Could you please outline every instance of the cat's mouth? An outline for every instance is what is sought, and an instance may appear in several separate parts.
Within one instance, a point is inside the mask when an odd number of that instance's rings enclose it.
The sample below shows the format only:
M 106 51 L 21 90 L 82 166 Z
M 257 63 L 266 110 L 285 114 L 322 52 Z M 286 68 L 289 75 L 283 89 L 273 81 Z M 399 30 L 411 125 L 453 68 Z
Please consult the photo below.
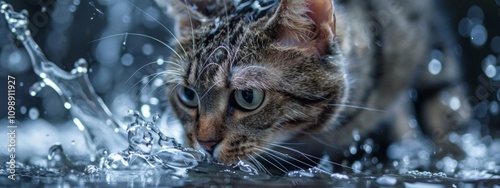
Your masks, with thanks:
M 213 156 L 215 150 L 220 148 L 217 147 L 221 141 L 202 141 L 198 140 L 197 142 L 199 147 L 212 156 Z
M 212 160 L 226 164 L 234 164 L 241 160 L 246 160 L 253 152 L 254 146 L 250 144 L 238 145 L 234 143 L 238 142 L 240 141 L 231 141 L 231 139 L 225 139 L 218 141 L 196 141 L 195 148 L 203 150 L 206 154 L 210 156 Z
M 211 141 L 205 142 L 207 141 L 197 141 L 196 149 L 197 148 L 198 148 L 202 150 L 212 158 L 210 159 L 219 162 L 221 162 L 225 164 L 231 164 L 236 162 L 238 161 L 236 161 L 227 157 L 225 157 L 221 156 L 221 152 L 224 148 L 224 143 L 223 145 L 222 141 Z

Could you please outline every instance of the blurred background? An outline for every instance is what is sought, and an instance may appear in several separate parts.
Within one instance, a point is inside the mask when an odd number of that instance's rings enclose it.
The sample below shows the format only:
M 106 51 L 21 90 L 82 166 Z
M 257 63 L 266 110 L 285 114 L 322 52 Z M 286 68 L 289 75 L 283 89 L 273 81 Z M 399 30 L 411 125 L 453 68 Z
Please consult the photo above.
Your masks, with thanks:
M 67 71 L 72 69 L 76 60 L 83 58 L 89 62 L 91 70 L 90 79 L 96 91 L 117 116 L 124 116 L 128 109 L 139 109 L 146 117 L 153 113 L 158 113 L 167 106 L 163 89 L 145 90 L 144 85 L 163 85 L 162 79 L 144 79 L 144 77 L 162 71 L 163 64 L 157 64 L 155 60 L 168 58 L 172 53 L 168 48 L 156 40 L 168 42 L 173 38 L 164 27 L 171 29 L 173 21 L 165 16 L 162 11 L 155 6 L 153 1 L 131 0 L 127 1 L 111 0 L 61 0 L 57 1 L 25 0 L 6 0 L 17 12 L 24 8 L 29 12 L 30 28 L 33 37 L 51 61 Z M 440 5 L 453 35 L 457 42 L 456 51 L 460 57 L 463 68 L 464 79 L 467 83 L 468 95 L 474 106 L 474 118 L 471 122 L 471 127 L 481 132 L 484 136 L 489 135 L 494 138 L 500 138 L 500 120 L 499 115 L 500 87 L 500 0 L 441 0 Z M 27 52 L 8 30 L 3 17 L 0 21 L 0 81 L 0 88 L 7 88 L 6 75 L 16 76 L 17 85 L 16 98 L 17 119 L 22 122 L 43 119 L 46 124 L 62 126 L 70 126 L 71 115 L 64 107 L 58 95 L 52 89 L 45 89 L 35 97 L 29 95 L 28 88 L 40 79 L 33 71 Z M 7 92 L 0 92 L 0 120 L 5 121 Z M 153 93 L 155 97 L 144 95 Z

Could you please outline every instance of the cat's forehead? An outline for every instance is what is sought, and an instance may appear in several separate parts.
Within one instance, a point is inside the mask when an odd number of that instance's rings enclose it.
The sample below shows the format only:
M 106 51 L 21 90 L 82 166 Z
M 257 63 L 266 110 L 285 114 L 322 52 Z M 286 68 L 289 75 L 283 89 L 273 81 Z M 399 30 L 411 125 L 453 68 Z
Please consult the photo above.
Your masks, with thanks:
M 235 45 L 241 46 L 244 41 L 239 39 L 245 39 L 245 36 L 255 34 L 257 28 L 250 26 L 255 24 L 258 21 L 265 20 L 270 17 L 277 7 L 279 1 L 275 0 L 239 0 L 237 1 L 232 1 L 233 6 L 224 8 L 223 10 L 219 10 L 220 14 L 218 16 L 212 17 L 203 22 L 200 27 L 196 28 L 192 35 L 195 35 L 195 41 L 193 41 L 199 50 L 203 51 L 205 49 L 210 50 L 222 45 L 230 46 Z M 215 1 L 212 3 L 216 3 L 219 1 Z

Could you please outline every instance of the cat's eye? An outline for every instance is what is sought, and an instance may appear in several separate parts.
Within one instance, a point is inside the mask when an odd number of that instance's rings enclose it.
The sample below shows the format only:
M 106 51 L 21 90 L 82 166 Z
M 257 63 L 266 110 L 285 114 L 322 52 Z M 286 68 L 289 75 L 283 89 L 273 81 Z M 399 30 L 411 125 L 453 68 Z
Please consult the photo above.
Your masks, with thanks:
M 250 90 L 236 90 L 234 93 L 235 100 L 239 107 L 243 108 L 245 110 L 254 110 L 259 107 L 262 103 L 264 99 L 264 92 L 260 90 L 254 89 Z
M 177 89 L 177 94 L 181 102 L 188 107 L 193 108 L 197 107 L 198 105 L 198 99 L 197 95 L 195 91 L 187 87 L 183 86 L 179 86 Z

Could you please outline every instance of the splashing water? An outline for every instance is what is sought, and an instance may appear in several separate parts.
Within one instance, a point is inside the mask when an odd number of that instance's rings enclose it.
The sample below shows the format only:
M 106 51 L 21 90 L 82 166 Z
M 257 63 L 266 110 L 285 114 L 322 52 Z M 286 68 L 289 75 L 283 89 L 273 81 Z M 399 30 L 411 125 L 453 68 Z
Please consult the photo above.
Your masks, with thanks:
M 84 59 L 80 59 L 75 62 L 75 68 L 69 72 L 64 71 L 48 60 L 31 36 L 30 32 L 28 28 L 27 12 L 23 11 L 20 13 L 15 12 L 9 4 L 3 2 L 0 4 L 2 13 L 4 14 L 10 29 L 21 42 L 28 52 L 31 60 L 34 72 L 43 80 L 34 84 L 30 89 L 29 93 L 34 96 L 46 86 L 48 86 L 58 93 L 66 107 L 75 117 L 73 120 L 80 130 L 84 132 L 89 150 L 96 152 L 104 148 L 115 149 L 124 147 L 125 137 L 124 137 L 126 128 L 125 124 L 112 116 L 110 111 L 103 102 L 101 98 L 97 95 L 92 87 L 88 78 L 88 64 Z M 100 135 L 117 135 L 115 136 L 98 136 Z

